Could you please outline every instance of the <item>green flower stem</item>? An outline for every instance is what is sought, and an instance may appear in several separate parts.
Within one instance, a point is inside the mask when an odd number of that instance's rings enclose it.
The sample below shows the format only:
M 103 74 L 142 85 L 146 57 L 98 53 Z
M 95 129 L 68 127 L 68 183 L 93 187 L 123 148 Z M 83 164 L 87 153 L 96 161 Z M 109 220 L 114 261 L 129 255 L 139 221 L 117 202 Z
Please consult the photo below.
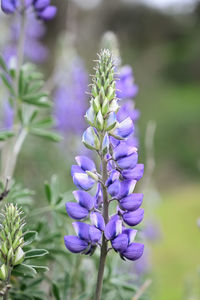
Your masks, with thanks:
M 12 272 L 12 268 L 8 263 L 7 269 L 8 267 L 8 274 L 7 278 L 5 282 L 6 290 L 4 295 L 3 296 L 3 300 L 7 300 L 8 299 L 9 291 L 8 285 L 10 284 L 11 272 Z
M 95 296 L 94 300 L 100 300 L 101 298 L 103 283 L 103 279 L 105 264 L 108 251 L 108 243 L 104 235 L 103 233 L 103 235 L 100 258 L 98 274 L 97 278 L 97 282 L 96 287 Z M 105 186 L 105 183 L 108 177 L 107 167 L 107 163 L 106 159 L 105 159 L 102 154 L 101 158 L 102 166 L 102 177 L 103 185 L 102 183 L 103 201 L 104 205 L 103 206 L 103 215 L 105 223 L 106 224 L 108 223 L 109 219 L 108 209 L 109 207 L 109 203 L 107 190 Z

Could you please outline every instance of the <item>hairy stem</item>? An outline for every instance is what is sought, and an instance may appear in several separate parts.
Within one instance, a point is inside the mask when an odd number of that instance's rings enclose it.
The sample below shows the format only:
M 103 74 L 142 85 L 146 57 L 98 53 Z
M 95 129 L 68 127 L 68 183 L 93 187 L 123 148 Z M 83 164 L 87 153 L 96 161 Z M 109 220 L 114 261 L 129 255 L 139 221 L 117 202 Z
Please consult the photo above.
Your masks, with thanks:
M 106 257 L 108 252 L 108 243 L 104 235 L 103 236 L 101 250 L 99 266 L 98 273 L 96 288 L 95 297 L 94 299 L 96 300 L 100 300 L 101 298 L 103 283 L 104 268 L 105 268 Z M 109 203 L 107 190 L 105 186 L 105 183 L 108 177 L 107 166 L 107 162 L 103 156 L 101 157 L 102 167 L 102 177 L 103 185 L 102 183 L 103 201 L 103 215 L 105 222 L 105 224 L 107 224 L 109 220 L 109 216 L 108 211 Z

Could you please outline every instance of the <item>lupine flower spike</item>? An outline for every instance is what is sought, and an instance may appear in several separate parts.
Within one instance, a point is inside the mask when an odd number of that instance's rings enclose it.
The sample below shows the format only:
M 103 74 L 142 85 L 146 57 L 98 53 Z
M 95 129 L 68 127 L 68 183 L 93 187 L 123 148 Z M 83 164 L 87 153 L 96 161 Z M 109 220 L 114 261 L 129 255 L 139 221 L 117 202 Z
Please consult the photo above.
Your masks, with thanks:
M 96 68 L 96 73 L 93 79 L 90 105 L 85 117 L 90 126 L 84 132 L 82 140 L 85 146 L 97 153 L 101 163 L 100 171 L 98 170 L 93 161 L 87 157 L 83 156 L 76 157 L 77 165 L 72 166 L 72 176 L 74 184 L 77 186 L 78 190 L 74 192 L 74 197 L 77 202 L 70 202 L 66 203 L 66 210 L 70 217 L 77 221 L 72 224 L 77 235 L 64 237 L 65 245 L 68 250 L 74 253 L 93 254 L 96 248 L 100 247 L 101 252 L 95 297 L 95 300 L 100 300 L 102 288 L 104 268 L 109 246 L 117 252 L 122 259 L 136 260 L 142 256 L 144 248 L 143 244 L 135 242 L 137 230 L 126 226 L 135 226 L 141 222 L 143 218 L 144 212 L 141 206 L 143 199 L 143 194 L 139 193 L 133 193 L 136 183 L 142 177 L 144 168 L 142 164 L 138 164 L 138 157 L 137 148 L 128 144 L 127 140 L 134 131 L 134 126 L 130 117 L 125 118 L 122 122 L 118 121 L 117 116 L 119 105 L 116 95 L 115 71 L 116 67 L 110 50 L 102 50 L 99 56 Z M 109 206 L 112 200 L 117 200 L 117 209 L 115 215 L 109 216 Z M 89 191 L 96 186 L 97 192 L 94 197 Z

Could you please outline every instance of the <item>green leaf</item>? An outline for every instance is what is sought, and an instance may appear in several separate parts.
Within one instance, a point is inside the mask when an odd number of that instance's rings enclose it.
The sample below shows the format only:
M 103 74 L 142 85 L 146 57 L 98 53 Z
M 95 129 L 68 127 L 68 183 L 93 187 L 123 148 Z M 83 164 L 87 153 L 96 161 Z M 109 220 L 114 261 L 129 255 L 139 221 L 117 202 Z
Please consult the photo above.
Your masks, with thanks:
M 39 127 L 42 128 L 51 128 L 53 126 L 54 122 L 54 120 L 50 117 L 45 119 L 44 119 L 34 123 L 32 126 L 32 127 L 36 128 L 34 127 L 39 128 Z
M 0 134 L 0 141 L 4 141 L 14 136 L 14 132 L 10 131 L 1 131 Z
M 51 190 L 50 186 L 47 181 L 44 183 L 46 197 L 49 203 L 50 205 L 51 203 L 52 197 Z
M 37 273 L 35 269 L 32 267 L 28 265 L 24 264 L 21 264 L 16 267 L 14 269 L 12 273 L 13 275 L 25 277 L 25 276 L 30 277 L 34 277 L 36 274 Z
M 49 271 L 49 268 L 45 266 L 39 266 L 41 265 L 35 266 L 36 265 L 31 265 L 31 267 L 35 269 L 38 273 L 43 273 Z
M 30 131 L 31 134 L 42 137 L 54 142 L 58 142 L 62 139 L 61 138 L 58 134 L 45 130 L 37 128 L 31 128 Z
M 25 85 L 26 85 L 25 82 L 24 78 L 24 74 L 23 70 L 20 70 L 19 80 L 18 85 L 18 92 L 20 97 L 22 97 L 24 95 Z
M 40 107 L 52 107 L 52 103 L 49 101 L 48 101 L 46 96 L 42 97 L 42 96 L 39 98 L 22 98 L 22 102 L 23 101 L 28 104 L 31 105 L 37 106 Z
M 4 84 L 11 93 L 13 95 L 15 95 L 15 92 L 11 84 L 3 73 L 0 73 L 0 76 Z
M 26 251 L 25 254 L 25 260 L 35 258 L 44 256 L 48 254 L 48 251 L 44 249 L 31 249 L 33 250 Z
M 0 65 L 3 70 L 7 73 L 8 71 L 7 66 L 1 54 L 0 56 Z
M 52 292 L 56 300 L 61 300 L 61 299 L 58 286 L 57 287 L 56 283 L 53 283 L 52 286 Z
M 29 231 L 25 233 L 24 236 L 25 245 L 29 245 L 30 244 L 35 240 L 37 236 L 37 232 L 35 231 Z

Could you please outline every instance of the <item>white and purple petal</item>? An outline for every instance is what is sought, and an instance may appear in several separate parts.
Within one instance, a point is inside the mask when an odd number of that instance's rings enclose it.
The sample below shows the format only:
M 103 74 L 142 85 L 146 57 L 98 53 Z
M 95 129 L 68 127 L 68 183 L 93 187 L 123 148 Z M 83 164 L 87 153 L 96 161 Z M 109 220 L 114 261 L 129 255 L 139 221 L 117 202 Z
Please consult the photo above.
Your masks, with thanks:
M 94 172 L 96 169 L 94 162 L 89 158 L 86 156 L 77 156 L 75 159 L 78 165 L 85 171 L 89 171 Z
M 130 244 L 134 242 L 137 232 L 137 230 L 129 228 L 125 228 L 124 230 L 123 228 L 123 233 L 127 235 L 128 239 L 128 244 Z
M 101 213 L 97 212 L 93 212 L 91 213 L 90 214 L 90 218 L 92 225 L 93 225 L 99 229 L 99 230 L 103 231 L 105 228 L 105 222 L 103 217 Z
M 122 180 L 124 181 L 120 182 L 120 189 L 119 193 L 117 197 L 119 200 L 127 196 L 132 193 L 135 187 L 137 181 L 135 180 Z
M 122 138 L 126 138 L 131 134 L 133 133 L 134 129 L 134 125 L 130 117 L 127 118 L 120 123 L 119 123 L 118 127 L 114 130 L 114 135 L 117 137 Z
M 115 216 L 106 224 L 104 233 L 107 240 L 111 240 L 115 238 L 117 235 L 122 233 L 122 222 L 118 215 Z
M 118 146 L 114 148 L 113 154 L 113 158 L 116 160 L 117 160 L 124 157 L 128 156 L 136 152 L 137 152 L 137 148 L 133 146 L 127 145 L 127 143 L 123 141 L 122 140 Z
M 85 173 L 74 173 L 73 178 L 72 178 L 74 183 L 77 187 L 86 191 L 90 190 L 93 186 L 95 182 L 94 180 Z
M 90 241 L 89 230 L 89 226 L 91 225 L 81 222 L 73 222 L 72 224 L 77 235 L 80 239 L 85 240 L 88 244 Z
M 95 200 L 95 198 L 90 195 L 90 194 L 85 191 L 79 190 L 75 191 L 74 190 L 73 194 L 78 203 L 85 208 L 90 211 L 91 210 L 94 208 Z

